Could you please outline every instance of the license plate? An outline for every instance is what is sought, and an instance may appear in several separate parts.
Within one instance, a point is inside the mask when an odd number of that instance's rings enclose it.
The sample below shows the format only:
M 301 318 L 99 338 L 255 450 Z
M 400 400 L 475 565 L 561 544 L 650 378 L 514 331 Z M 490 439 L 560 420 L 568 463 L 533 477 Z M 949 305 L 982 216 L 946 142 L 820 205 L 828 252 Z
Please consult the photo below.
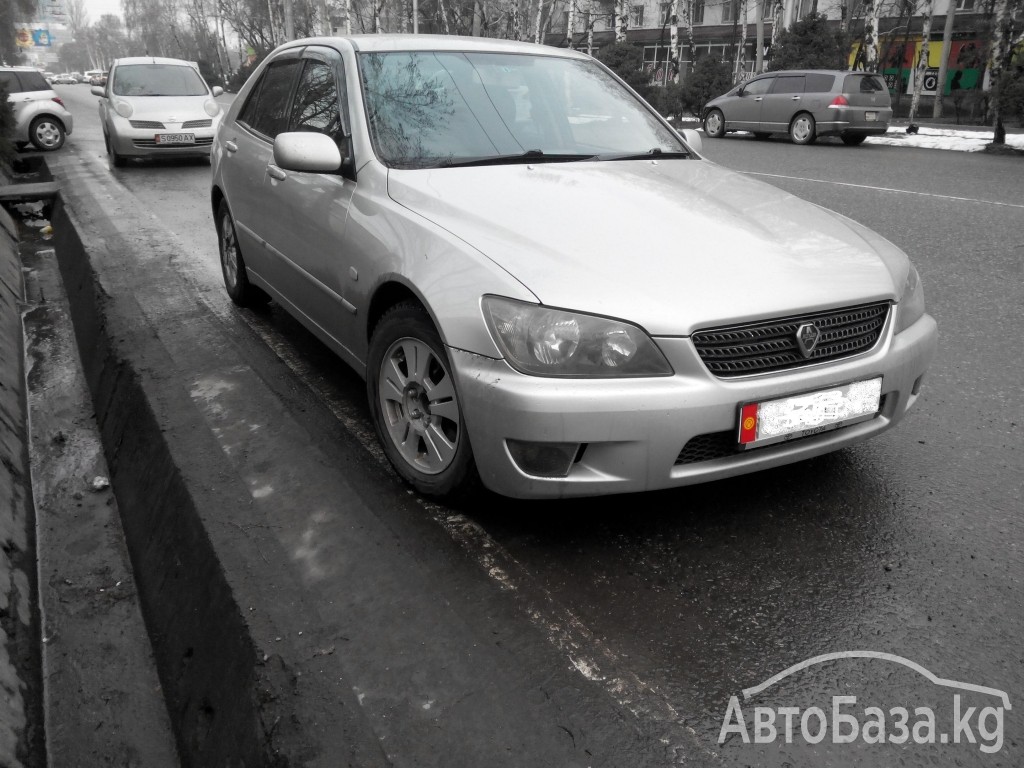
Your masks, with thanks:
M 877 121 L 878 117 L 878 113 L 873 111 L 866 111 L 865 114 L 865 121 Z
M 178 145 L 185 144 L 195 144 L 195 135 L 192 133 L 169 133 L 165 134 L 155 134 L 155 143 L 159 145 L 172 144 Z
M 739 443 L 741 448 L 751 448 L 819 434 L 873 418 L 880 408 L 881 377 L 783 398 L 746 404 L 740 408 Z

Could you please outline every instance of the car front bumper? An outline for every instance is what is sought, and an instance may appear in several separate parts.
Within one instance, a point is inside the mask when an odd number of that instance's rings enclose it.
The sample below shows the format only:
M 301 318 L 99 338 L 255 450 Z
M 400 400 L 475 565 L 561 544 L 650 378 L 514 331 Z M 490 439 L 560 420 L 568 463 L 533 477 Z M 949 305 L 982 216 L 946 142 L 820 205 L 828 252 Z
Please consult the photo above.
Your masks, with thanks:
M 558 498 L 636 492 L 700 483 L 773 467 L 820 455 L 868 438 L 895 425 L 917 400 L 922 378 L 937 348 L 937 327 L 928 314 L 898 335 L 892 333 L 895 313 L 891 313 L 882 337 L 871 352 L 841 361 L 789 371 L 731 379 L 717 379 L 706 370 L 689 338 L 656 338 L 676 372 L 672 377 L 623 379 L 561 379 L 526 376 L 510 368 L 506 362 L 450 348 L 466 422 L 481 480 L 493 491 L 515 498 Z M 875 418 L 828 432 L 747 451 L 736 450 L 739 405 L 805 392 L 882 376 L 882 408 Z M 509 439 L 532 443 L 577 443 L 583 446 L 566 477 L 540 477 L 527 474 L 515 463 L 507 443 Z M 727 443 L 725 449 L 694 460 L 683 450 L 695 438 Z
M 109 135 L 111 145 L 119 155 L 127 157 L 149 157 L 198 156 L 209 155 L 211 150 L 216 127 L 216 121 L 211 127 L 195 128 L 167 128 L 163 129 L 145 128 L 134 128 L 125 122 L 118 121 Z M 194 135 L 196 144 L 183 145 L 157 145 L 155 138 L 157 134 L 169 134 L 171 133 L 189 133 Z

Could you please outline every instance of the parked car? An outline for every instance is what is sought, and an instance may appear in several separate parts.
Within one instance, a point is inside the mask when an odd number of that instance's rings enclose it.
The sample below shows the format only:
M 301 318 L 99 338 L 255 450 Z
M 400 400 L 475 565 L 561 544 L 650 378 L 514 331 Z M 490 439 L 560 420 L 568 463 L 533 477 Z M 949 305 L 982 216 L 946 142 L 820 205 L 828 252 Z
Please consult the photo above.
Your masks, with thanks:
M 515 497 L 562 497 L 640 491 L 717 479 L 797 461 L 861 441 L 894 426 L 914 404 L 936 345 L 936 324 L 926 312 L 919 275 L 901 249 L 849 219 L 700 158 L 700 134 L 676 131 L 602 64 L 577 51 L 508 41 L 422 36 L 372 35 L 290 42 L 276 49 L 254 72 L 229 109 L 214 142 L 211 200 L 227 294 L 241 306 L 276 300 L 366 379 L 370 411 L 386 455 L 401 477 L 423 494 L 456 493 L 480 481 L 495 492 Z
M 71 72 L 70 75 L 74 80 L 75 83 L 80 83 L 85 82 L 85 77 L 82 73 L 78 72 Z
M 43 74 L 44 78 L 48 83 L 52 83 L 53 79 L 57 76 L 54 72 L 45 71 Z
M 703 120 L 706 136 L 719 138 L 732 131 L 751 131 L 756 138 L 766 138 L 773 133 L 787 133 L 795 144 L 811 144 L 820 136 L 839 136 L 846 145 L 860 145 L 868 136 L 885 134 L 892 117 L 890 95 L 883 78 L 874 73 L 824 70 L 782 70 L 755 77 L 706 104 Z
M 90 85 L 97 86 L 105 85 L 107 77 L 106 71 L 98 70 L 92 70 L 85 73 L 85 77 Z
M 99 110 L 107 153 L 113 165 L 121 168 L 130 157 L 208 156 L 222 112 L 215 98 L 224 92 L 218 85 L 211 89 L 202 78 L 195 63 L 171 58 L 135 57 L 116 60 L 111 67 L 106 86 L 93 86 L 92 93 L 100 97 Z
M 66 136 L 72 133 L 73 117 L 60 98 L 40 72 L 30 67 L 0 67 L 0 80 L 8 93 L 8 101 L 13 108 L 15 123 L 13 141 L 21 148 L 31 142 L 38 150 L 57 150 L 63 146 Z
M 57 84 L 77 84 L 77 79 L 69 73 L 64 73 L 57 75 L 53 78 L 52 83 Z

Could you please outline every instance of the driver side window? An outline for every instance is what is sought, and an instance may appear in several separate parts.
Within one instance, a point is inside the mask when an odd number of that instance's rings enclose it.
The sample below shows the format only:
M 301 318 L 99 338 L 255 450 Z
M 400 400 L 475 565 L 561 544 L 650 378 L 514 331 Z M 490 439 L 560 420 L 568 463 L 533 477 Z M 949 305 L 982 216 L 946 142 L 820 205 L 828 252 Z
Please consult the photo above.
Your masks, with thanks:
M 743 90 L 744 96 L 754 96 L 766 94 L 770 88 L 773 78 L 762 78 L 760 79 L 754 80 L 744 86 Z

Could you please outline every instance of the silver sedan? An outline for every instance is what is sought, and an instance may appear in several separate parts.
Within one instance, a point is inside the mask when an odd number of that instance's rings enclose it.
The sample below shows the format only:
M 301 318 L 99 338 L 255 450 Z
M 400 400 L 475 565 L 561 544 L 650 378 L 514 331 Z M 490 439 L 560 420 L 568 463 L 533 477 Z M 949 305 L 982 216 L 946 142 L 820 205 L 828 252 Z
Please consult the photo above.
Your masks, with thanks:
M 894 426 L 914 404 L 936 345 L 936 325 L 926 311 L 919 275 L 901 250 L 856 222 L 703 160 L 696 132 L 678 133 L 604 66 L 579 52 L 527 44 L 453 37 L 376 35 L 296 41 L 277 49 L 251 77 L 225 117 L 214 142 L 212 200 L 227 291 L 242 306 L 273 300 L 298 318 L 366 379 L 370 408 L 383 447 L 397 472 L 420 493 L 443 496 L 482 484 L 501 494 L 525 498 L 596 495 L 681 486 L 785 464 L 850 445 Z

